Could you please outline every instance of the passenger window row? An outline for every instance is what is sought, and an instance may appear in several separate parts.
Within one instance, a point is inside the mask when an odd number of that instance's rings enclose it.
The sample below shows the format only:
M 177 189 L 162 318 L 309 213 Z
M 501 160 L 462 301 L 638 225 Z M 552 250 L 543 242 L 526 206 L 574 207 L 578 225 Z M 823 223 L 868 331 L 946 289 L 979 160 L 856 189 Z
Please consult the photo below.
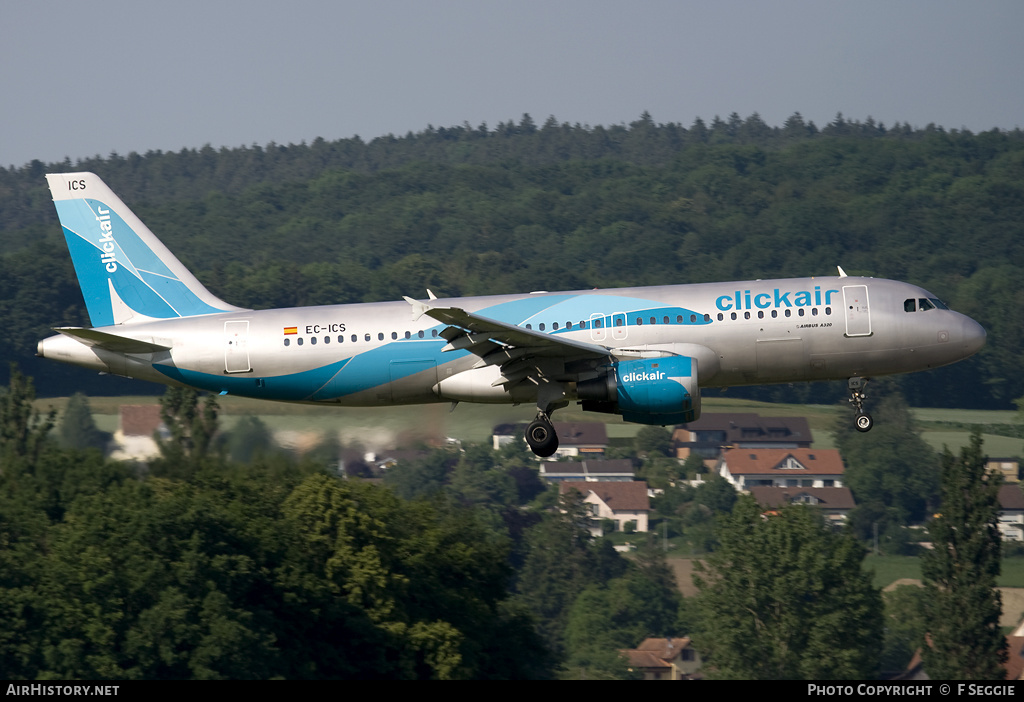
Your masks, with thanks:
M 796 308 L 798 318 L 807 316 L 807 310 L 810 309 L 810 316 L 814 317 L 819 315 L 819 310 L 816 306 L 811 308 L 800 307 Z M 793 310 L 785 307 L 783 316 L 788 318 L 793 316 Z M 779 314 L 779 310 L 773 308 L 770 312 L 770 318 L 778 318 Z M 765 310 L 757 310 L 757 319 L 763 319 L 766 317 Z M 743 314 L 743 320 L 750 320 L 752 317 L 751 311 L 745 311 Z M 829 316 L 832 314 L 832 307 L 824 307 L 824 315 Z M 730 312 L 730 320 L 736 320 L 739 318 L 737 312 Z M 724 313 L 719 312 L 717 316 L 719 322 L 725 320 Z

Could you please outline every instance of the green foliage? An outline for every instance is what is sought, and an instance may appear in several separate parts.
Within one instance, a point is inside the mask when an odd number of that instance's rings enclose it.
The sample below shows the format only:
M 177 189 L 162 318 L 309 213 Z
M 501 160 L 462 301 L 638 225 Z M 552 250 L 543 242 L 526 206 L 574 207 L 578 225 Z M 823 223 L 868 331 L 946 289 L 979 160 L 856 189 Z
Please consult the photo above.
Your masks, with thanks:
M 635 437 L 635 445 L 637 453 L 641 456 L 650 456 L 659 455 L 668 457 L 673 455 L 673 445 L 671 432 L 663 427 L 646 425 L 640 428 Z
M 905 670 L 915 653 L 925 645 L 925 635 L 928 630 L 928 622 L 925 615 L 924 591 L 916 585 L 903 585 L 883 594 L 885 630 L 884 646 L 880 658 L 880 671 L 896 674 Z
M 0 470 L 15 471 L 15 464 L 20 461 L 32 462 L 38 457 L 45 445 L 49 431 L 53 427 L 56 413 L 53 409 L 44 417 L 34 409 L 35 389 L 31 379 L 21 374 L 16 365 L 11 363 L 9 385 L 0 394 Z
M 94 448 L 102 450 L 109 439 L 109 435 L 99 431 L 92 416 L 87 396 L 81 393 L 75 393 L 69 399 L 64 413 L 60 423 L 59 436 L 61 444 L 68 448 Z
M 219 408 L 213 395 L 206 395 L 200 408 L 199 393 L 195 389 L 172 386 L 167 388 L 160 401 L 161 417 L 169 435 L 166 439 L 158 434 L 156 438 L 162 458 L 152 464 L 153 474 L 167 477 L 187 475 L 196 468 L 209 452 L 218 428 L 217 416 Z
M 880 596 L 861 567 L 863 548 L 848 534 L 829 531 L 818 511 L 802 505 L 784 507 L 771 517 L 762 517 L 761 508 L 748 495 L 740 498 L 731 515 L 718 523 L 719 548 L 706 559 L 706 575 L 694 577 L 699 589 L 700 623 L 694 642 L 717 677 L 728 679 L 867 679 L 876 672 L 882 640 L 882 606 Z
M 895 528 L 924 521 L 937 500 L 938 482 L 934 451 L 924 441 L 902 396 L 895 392 L 884 397 L 874 411 L 875 425 L 869 435 L 854 430 L 845 413 L 837 421 L 833 430 L 836 443 L 846 465 L 844 481 L 854 494 L 858 506 L 851 518 L 851 523 L 859 538 L 866 540 L 872 539 L 876 522 L 880 533 L 889 535 L 888 543 L 899 553 L 901 538 L 892 536 Z
M 273 439 L 270 431 L 262 420 L 255 416 L 245 415 L 238 420 L 234 427 L 229 433 L 225 442 L 225 448 L 229 457 L 234 461 L 244 463 L 249 463 L 270 453 L 274 447 Z
M 921 562 L 925 586 L 925 609 L 929 626 L 930 644 L 923 649 L 923 666 L 934 679 L 985 680 L 1003 679 L 1007 643 L 1000 630 L 1001 596 L 995 586 L 1000 570 L 1001 537 L 998 527 L 998 492 L 1002 477 L 997 473 L 987 473 L 980 432 L 974 431 L 969 447 L 964 447 L 956 458 L 946 449 L 942 456 L 942 511 L 928 526 L 935 547 L 925 553 Z

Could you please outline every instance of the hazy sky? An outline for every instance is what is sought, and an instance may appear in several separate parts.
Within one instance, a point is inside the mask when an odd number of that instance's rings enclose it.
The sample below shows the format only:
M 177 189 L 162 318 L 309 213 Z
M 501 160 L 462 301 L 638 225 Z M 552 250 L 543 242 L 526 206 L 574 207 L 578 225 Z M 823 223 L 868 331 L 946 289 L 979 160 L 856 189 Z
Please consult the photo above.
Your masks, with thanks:
M 629 123 L 647 109 L 655 121 L 691 124 L 696 117 L 760 114 L 772 126 L 798 111 L 821 127 L 839 112 L 851 118 L 979 130 L 1024 127 L 1024 0 L 619 0 L 382 0 L 114 1 L 9 1 L 0 14 L 0 166 L 138 151 L 283 143 L 420 131 L 428 126 L 490 125 L 529 113 L 539 125 L 551 114 L 561 121 L 591 125 Z

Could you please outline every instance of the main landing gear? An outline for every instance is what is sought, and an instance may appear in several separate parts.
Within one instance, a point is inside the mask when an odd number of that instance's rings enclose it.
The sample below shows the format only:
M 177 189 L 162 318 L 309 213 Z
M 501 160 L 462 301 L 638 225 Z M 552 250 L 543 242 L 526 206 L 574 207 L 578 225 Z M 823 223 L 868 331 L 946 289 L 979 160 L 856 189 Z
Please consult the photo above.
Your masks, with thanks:
M 849 401 L 853 406 L 855 410 L 855 428 L 860 432 L 869 432 L 873 426 L 873 420 L 870 414 L 866 413 L 863 407 L 865 399 L 864 390 L 868 380 L 860 377 L 851 377 L 848 381 L 848 387 L 851 394 Z
M 545 458 L 554 454 L 558 447 L 558 437 L 553 425 L 547 413 L 543 411 L 538 411 L 537 418 L 527 426 L 525 437 L 530 448 L 538 457 Z

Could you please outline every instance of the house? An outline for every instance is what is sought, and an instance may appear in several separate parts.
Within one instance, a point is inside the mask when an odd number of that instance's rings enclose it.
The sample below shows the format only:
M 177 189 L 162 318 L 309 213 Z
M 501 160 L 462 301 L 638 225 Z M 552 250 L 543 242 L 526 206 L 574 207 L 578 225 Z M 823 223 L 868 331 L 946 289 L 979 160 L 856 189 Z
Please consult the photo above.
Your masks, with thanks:
M 643 680 L 679 680 L 692 679 L 702 665 L 699 653 L 692 648 L 689 636 L 680 638 L 647 638 L 635 649 L 622 650 L 621 654 L 626 658 L 630 669 L 643 672 Z
M 725 447 L 751 448 L 810 448 L 813 439 L 806 417 L 762 417 L 753 413 L 705 413 L 698 420 L 677 426 L 673 433 L 673 441 L 677 459 L 686 459 L 693 453 L 705 458 L 718 458 Z
M 527 425 L 520 423 L 503 423 L 493 427 L 492 434 L 492 448 L 496 451 L 509 444 L 517 441 L 523 439 L 525 431 Z
M 591 423 L 583 422 L 575 422 L 563 423 L 555 422 L 554 427 L 558 436 L 559 446 L 555 453 L 549 460 L 555 460 L 565 457 L 586 457 L 593 458 L 603 456 L 608 444 L 606 424 L 598 422 Z
M 795 487 L 791 488 L 783 487 L 756 486 L 749 489 L 756 502 L 765 508 L 777 508 L 792 504 L 809 504 L 818 507 L 822 512 L 827 522 L 831 524 L 842 524 L 847 518 L 849 513 L 856 505 L 851 490 L 845 487 Z
M 122 405 L 119 409 L 119 424 L 111 442 L 109 454 L 111 459 L 126 461 L 146 461 L 159 455 L 159 448 L 154 437 L 159 431 L 162 438 L 167 438 L 169 434 L 161 419 L 161 406 L 155 404 L 151 405 Z
M 635 469 L 631 460 L 627 459 L 614 459 L 610 460 L 586 460 L 578 462 L 542 462 L 540 466 L 540 477 L 550 482 L 569 481 L 582 481 L 586 482 L 601 481 L 613 481 L 626 482 L 633 481 L 635 477 Z
M 726 479 L 739 491 L 747 491 L 753 487 L 769 486 L 791 488 L 799 487 L 806 488 L 843 487 L 844 464 L 838 451 L 834 449 L 805 449 L 801 448 L 779 449 L 761 449 L 735 448 L 723 451 L 718 463 L 716 472 Z
M 998 524 L 1002 539 L 1006 541 L 1024 541 L 1024 491 L 1018 483 L 1006 485 L 1001 485 L 999 489 L 998 498 L 1000 510 L 998 520 Z
M 583 502 L 590 506 L 592 512 L 591 533 L 595 536 L 602 535 L 601 520 L 609 519 L 615 522 L 615 531 L 624 531 L 628 523 L 632 522 L 635 532 L 647 532 L 650 507 L 648 488 L 646 481 L 612 482 L 561 481 L 559 485 L 559 494 L 563 495 L 572 490 L 578 491 L 583 497 Z
M 1019 459 L 1010 457 L 990 457 L 987 459 L 986 470 L 991 473 L 1000 473 L 1003 477 L 1004 483 L 1018 483 L 1019 463 Z

